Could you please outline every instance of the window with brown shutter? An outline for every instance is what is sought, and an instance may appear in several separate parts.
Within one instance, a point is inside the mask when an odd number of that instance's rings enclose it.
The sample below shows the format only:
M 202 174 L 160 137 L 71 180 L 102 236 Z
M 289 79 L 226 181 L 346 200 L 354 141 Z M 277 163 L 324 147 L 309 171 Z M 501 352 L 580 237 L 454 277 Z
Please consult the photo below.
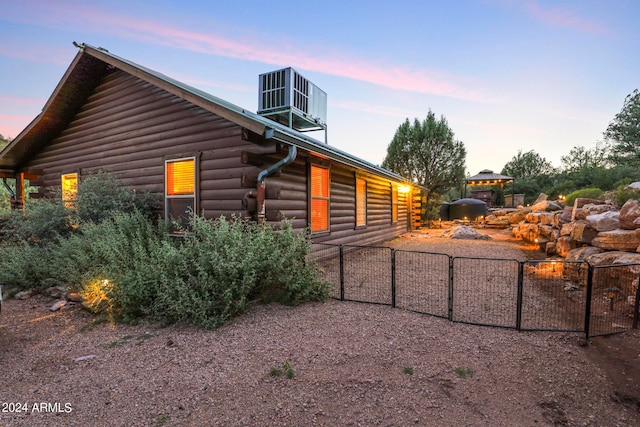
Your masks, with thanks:
M 311 232 L 329 231 L 329 203 L 330 199 L 329 186 L 329 168 L 311 165 L 310 170 L 311 191 L 310 216 Z

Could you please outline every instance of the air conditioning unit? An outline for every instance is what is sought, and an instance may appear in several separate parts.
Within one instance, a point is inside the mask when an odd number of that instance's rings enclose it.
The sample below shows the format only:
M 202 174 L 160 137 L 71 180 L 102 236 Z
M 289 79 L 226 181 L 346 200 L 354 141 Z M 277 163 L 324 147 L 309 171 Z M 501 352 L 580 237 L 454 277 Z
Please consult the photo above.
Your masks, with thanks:
M 327 94 L 320 89 L 291 67 L 266 73 L 259 75 L 259 91 L 258 114 L 300 131 L 326 130 L 327 102 Z

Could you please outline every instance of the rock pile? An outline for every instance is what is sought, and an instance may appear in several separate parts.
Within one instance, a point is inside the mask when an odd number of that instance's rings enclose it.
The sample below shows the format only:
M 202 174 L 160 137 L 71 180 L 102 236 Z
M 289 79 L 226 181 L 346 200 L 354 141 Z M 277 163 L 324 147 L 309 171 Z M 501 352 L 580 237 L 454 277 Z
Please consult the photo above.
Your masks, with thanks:
M 620 283 L 628 294 L 635 295 L 640 269 L 640 199 L 630 199 L 621 208 L 611 201 L 582 198 L 577 198 L 572 206 L 565 206 L 560 202 L 548 200 L 543 193 L 531 207 L 521 207 L 496 211 L 486 220 L 490 223 L 508 223 L 515 237 L 536 244 L 550 256 L 558 256 L 570 261 L 585 261 L 594 266 L 605 265 L 617 265 L 638 264 L 628 267 L 630 278 Z

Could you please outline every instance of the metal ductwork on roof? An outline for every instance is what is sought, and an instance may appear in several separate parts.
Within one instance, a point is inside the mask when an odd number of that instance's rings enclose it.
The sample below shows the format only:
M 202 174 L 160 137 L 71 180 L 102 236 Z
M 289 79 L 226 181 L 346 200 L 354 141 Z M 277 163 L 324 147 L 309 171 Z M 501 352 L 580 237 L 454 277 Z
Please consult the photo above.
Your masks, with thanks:
M 286 68 L 259 75 L 259 87 L 258 114 L 291 128 L 301 132 L 322 130 L 327 131 L 327 94 L 291 67 Z

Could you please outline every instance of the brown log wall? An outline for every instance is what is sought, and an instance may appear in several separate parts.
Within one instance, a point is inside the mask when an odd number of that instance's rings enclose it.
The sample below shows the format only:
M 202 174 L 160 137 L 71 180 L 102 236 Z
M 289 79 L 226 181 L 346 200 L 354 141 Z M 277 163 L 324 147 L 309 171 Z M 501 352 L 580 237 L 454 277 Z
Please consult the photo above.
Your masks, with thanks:
M 241 162 L 240 156 L 243 149 L 259 153 L 276 151 L 273 143 L 260 146 L 243 140 L 241 127 L 193 105 L 158 88 L 120 71 L 116 71 L 106 77 L 93 93 L 69 126 L 25 166 L 42 169 L 45 173 L 37 182 L 44 187 L 60 187 L 60 174 L 78 172 L 82 176 L 103 169 L 113 173 L 127 185 L 137 189 L 164 194 L 164 161 L 171 158 L 195 156 L 199 159 L 199 211 L 204 211 L 207 217 L 242 213 L 241 199 L 248 189 L 240 186 L 242 175 L 257 175 L 259 168 Z
M 253 143 L 242 139 L 242 127 L 137 78 L 117 70 L 104 78 L 66 129 L 22 167 L 42 170 L 45 174 L 37 180 L 42 187 L 59 187 L 61 174 L 79 172 L 81 176 L 103 169 L 111 172 L 131 188 L 164 194 L 164 163 L 166 159 L 195 156 L 199 161 L 198 211 L 210 217 L 243 213 L 241 201 L 245 193 L 253 188 L 258 172 L 286 155 L 286 150 L 272 142 Z M 330 232 L 313 235 L 313 241 L 344 244 L 372 244 L 388 240 L 408 229 L 408 200 L 406 194 L 398 193 L 398 223 L 391 223 L 391 181 L 323 159 L 331 167 L 330 208 Z M 274 223 L 289 218 L 296 229 L 301 230 L 308 225 L 308 162 L 312 156 L 300 149 L 298 157 L 293 163 L 267 179 L 266 218 Z M 367 227 L 355 228 L 355 181 L 356 173 L 367 180 Z

